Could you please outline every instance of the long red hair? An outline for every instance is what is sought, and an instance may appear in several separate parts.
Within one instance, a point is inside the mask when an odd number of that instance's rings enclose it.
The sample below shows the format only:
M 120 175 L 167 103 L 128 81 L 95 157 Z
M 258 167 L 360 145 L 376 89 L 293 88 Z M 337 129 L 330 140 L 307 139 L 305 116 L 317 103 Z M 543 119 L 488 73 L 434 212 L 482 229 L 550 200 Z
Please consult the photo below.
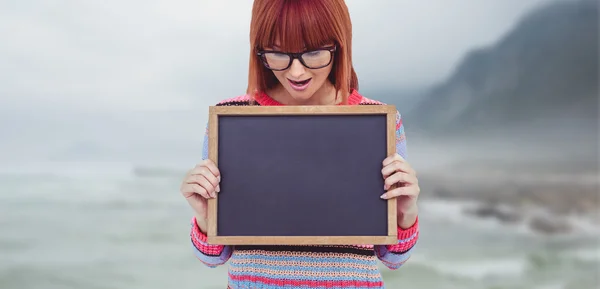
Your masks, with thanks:
M 358 90 L 358 80 L 352 64 L 352 26 L 348 9 L 343 0 L 255 0 L 253 5 L 250 32 L 250 55 L 247 93 L 254 98 L 257 93 L 262 93 L 275 86 L 278 82 L 272 71 L 264 67 L 257 54 L 262 49 L 273 46 L 276 38 L 280 39 L 279 47 L 284 51 L 301 51 L 319 48 L 324 45 L 333 43 L 337 46 L 334 56 L 333 66 L 329 78 L 342 98 L 342 103 L 347 104 L 347 97 L 352 90 Z

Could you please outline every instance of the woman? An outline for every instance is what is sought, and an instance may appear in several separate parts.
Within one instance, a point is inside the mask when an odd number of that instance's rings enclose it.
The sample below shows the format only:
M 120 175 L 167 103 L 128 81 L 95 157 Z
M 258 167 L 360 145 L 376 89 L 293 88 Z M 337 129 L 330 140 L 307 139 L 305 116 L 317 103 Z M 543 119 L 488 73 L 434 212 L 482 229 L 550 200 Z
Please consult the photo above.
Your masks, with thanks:
M 404 158 L 406 154 L 406 144 L 403 124 L 399 113 L 396 114 L 397 153 L 383 160 L 381 173 L 385 180 L 386 192 L 381 198 L 396 198 L 398 206 L 398 244 L 387 246 L 235 246 L 210 245 L 206 243 L 207 215 L 207 199 L 215 197 L 219 192 L 220 171 L 208 158 L 207 134 L 204 141 L 203 161 L 187 173 L 181 187 L 181 192 L 195 211 L 192 221 L 191 239 L 196 256 L 208 266 L 213 267 L 229 262 L 229 288 L 383 288 L 384 284 L 378 269 L 378 260 L 391 269 L 397 269 L 407 260 L 418 238 L 417 198 L 419 194 L 419 187 L 415 172 Z M 255 0 L 252 12 L 250 35 L 251 45 L 248 87 L 245 95 L 221 101 L 218 105 L 375 105 L 382 103 L 365 97 L 358 93 L 358 80 L 352 65 L 351 48 L 351 24 L 347 8 L 343 0 Z M 399 184 L 396 189 L 388 190 L 392 184 Z

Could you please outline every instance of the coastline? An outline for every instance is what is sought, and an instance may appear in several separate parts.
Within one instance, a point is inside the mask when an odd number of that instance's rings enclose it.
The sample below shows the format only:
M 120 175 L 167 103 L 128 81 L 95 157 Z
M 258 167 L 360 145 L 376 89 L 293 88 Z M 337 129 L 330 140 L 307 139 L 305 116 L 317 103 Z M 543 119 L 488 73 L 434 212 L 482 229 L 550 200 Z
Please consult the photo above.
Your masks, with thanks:
M 600 185 L 597 169 L 587 166 L 574 169 L 571 165 L 567 171 L 552 170 L 552 166 L 537 166 L 533 163 L 516 168 L 517 164 L 511 164 L 511 169 L 496 163 L 483 162 L 478 164 L 460 165 L 463 169 L 459 174 L 447 168 L 431 170 L 420 173 L 419 177 L 422 190 L 421 200 L 433 200 L 464 202 L 465 205 L 461 213 L 478 219 L 491 219 L 504 224 L 515 225 L 524 225 L 534 232 L 545 235 L 567 234 L 590 231 L 600 231 L 600 198 L 599 191 Z M 561 167 L 557 163 L 555 168 Z

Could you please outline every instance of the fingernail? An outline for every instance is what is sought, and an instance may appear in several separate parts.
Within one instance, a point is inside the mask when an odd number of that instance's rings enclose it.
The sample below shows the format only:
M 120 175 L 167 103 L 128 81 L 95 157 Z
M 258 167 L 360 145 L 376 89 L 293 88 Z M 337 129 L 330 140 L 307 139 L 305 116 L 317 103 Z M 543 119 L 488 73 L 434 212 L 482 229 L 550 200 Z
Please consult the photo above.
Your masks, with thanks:
M 387 195 L 387 193 L 386 195 L 385 193 L 381 195 L 380 198 L 385 199 Z
M 216 192 L 220 192 L 220 187 L 219 184 L 216 188 Z
M 219 182 L 221 181 L 221 176 L 220 175 L 217 177 Z

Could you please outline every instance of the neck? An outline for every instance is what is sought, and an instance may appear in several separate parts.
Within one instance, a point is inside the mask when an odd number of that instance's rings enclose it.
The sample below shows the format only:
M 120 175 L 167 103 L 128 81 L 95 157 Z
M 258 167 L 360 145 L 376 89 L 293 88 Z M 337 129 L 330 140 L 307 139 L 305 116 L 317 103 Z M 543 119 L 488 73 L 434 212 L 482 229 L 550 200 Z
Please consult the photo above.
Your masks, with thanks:
M 303 101 L 295 99 L 291 96 L 283 86 L 279 85 L 272 90 L 268 92 L 271 98 L 282 104 L 287 105 L 333 105 L 338 104 L 341 100 L 334 86 L 331 82 L 327 81 L 326 83 L 309 98 Z

